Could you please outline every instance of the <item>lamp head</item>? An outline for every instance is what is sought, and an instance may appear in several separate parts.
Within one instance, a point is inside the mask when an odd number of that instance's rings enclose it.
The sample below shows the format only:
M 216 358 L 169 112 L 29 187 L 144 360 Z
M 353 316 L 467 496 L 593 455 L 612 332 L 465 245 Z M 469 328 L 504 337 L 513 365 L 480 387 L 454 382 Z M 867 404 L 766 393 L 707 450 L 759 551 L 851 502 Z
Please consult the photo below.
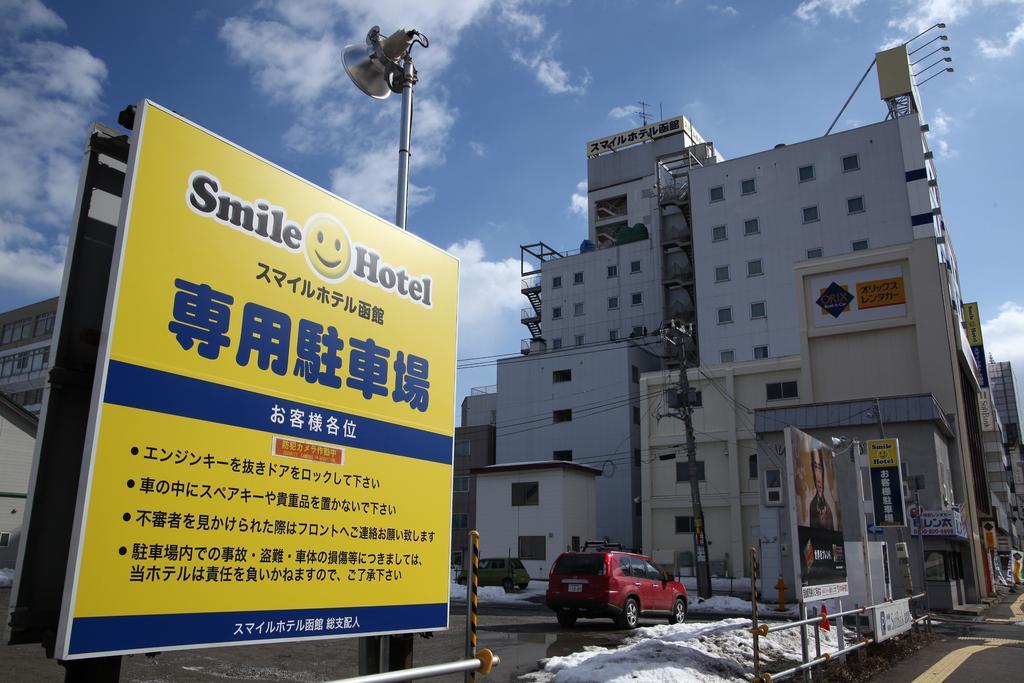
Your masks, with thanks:
M 399 29 L 382 41 L 379 26 L 373 26 L 368 33 L 365 45 L 350 45 L 343 48 L 342 59 L 344 69 L 356 86 L 367 95 L 376 99 L 385 99 L 393 92 L 401 92 L 399 81 L 402 71 L 399 61 L 409 48 L 417 32 L 406 29 Z

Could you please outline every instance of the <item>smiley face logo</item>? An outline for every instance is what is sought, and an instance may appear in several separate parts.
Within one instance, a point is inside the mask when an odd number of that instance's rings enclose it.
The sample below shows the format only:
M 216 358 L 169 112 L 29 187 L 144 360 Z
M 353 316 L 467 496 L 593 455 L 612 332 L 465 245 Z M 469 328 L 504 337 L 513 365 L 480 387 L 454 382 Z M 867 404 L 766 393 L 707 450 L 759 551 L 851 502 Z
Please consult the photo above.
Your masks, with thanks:
M 304 228 L 304 253 L 309 266 L 324 280 L 333 284 L 343 280 L 347 274 L 351 261 L 351 241 L 345 228 L 337 218 L 327 213 L 319 213 L 310 217 Z

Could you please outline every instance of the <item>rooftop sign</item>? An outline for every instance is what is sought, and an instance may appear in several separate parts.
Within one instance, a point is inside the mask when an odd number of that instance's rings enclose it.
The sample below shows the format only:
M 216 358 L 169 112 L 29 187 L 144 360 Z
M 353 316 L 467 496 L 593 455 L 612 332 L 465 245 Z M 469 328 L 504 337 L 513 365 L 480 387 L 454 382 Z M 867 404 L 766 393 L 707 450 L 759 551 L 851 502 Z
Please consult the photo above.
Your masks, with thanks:
M 643 142 L 685 132 L 690 139 L 685 146 L 703 143 L 704 140 L 684 115 L 654 123 L 588 142 L 587 147 L 587 157 L 594 157 Z

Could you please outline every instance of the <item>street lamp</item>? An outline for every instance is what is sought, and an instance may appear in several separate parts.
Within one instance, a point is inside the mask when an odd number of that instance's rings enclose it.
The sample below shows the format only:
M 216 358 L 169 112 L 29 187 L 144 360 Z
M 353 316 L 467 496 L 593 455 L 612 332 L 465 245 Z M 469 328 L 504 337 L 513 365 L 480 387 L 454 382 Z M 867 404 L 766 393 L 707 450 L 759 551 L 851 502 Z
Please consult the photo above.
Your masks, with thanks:
M 948 63 L 953 61 L 951 57 L 944 57 L 937 60 L 928 66 L 923 68 L 919 72 L 912 74 L 915 78 L 923 74 L 935 66 L 944 63 Z
M 910 64 L 912 67 L 930 57 L 938 52 L 942 51 L 949 52 L 951 48 L 947 46 L 942 46 L 932 51 L 921 58 L 915 61 Z
M 916 86 L 920 87 L 919 88 L 929 81 L 938 76 L 944 73 L 948 72 L 953 73 L 955 68 L 949 67 L 948 68 L 941 70 L 930 76 Z
M 929 45 L 937 40 L 945 41 L 949 40 L 947 35 L 940 35 L 935 37 L 918 47 L 908 53 L 911 55 L 923 49 Z
M 417 74 L 411 55 L 413 44 L 429 47 L 429 39 L 414 29 L 400 29 L 382 39 L 379 26 L 373 26 L 367 34 L 365 45 L 350 45 L 343 48 L 342 59 L 344 69 L 356 86 L 371 98 L 385 99 L 393 92 L 402 94 L 402 114 L 400 126 L 399 166 L 395 224 L 405 230 L 408 210 L 408 184 L 412 126 L 413 87 L 417 81 Z

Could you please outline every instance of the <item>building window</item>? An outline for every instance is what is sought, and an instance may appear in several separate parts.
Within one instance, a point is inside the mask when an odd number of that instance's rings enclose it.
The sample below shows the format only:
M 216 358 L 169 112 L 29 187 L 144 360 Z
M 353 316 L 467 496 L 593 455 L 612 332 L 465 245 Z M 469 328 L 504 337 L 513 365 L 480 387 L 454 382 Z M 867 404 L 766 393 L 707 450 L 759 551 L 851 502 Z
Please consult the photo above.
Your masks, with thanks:
M 759 218 L 752 218 L 744 221 L 744 234 L 748 236 L 758 234 L 760 233 L 759 224 Z
M 802 209 L 803 219 L 803 223 L 815 222 L 819 220 L 818 206 L 813 206 L 806 207 Z
M 608 297 L 608 310 L 614 310 L 618 308 L 618 296 Z
M 41 370 L 48 366 L 49 352 L 49 346 L 26 351 L 14 352 L 4 356 L 0 357 L 0 377 L 12 377 L 27 374 Z M 27 334 L 31 334 L 32 319 L 28 318 Z
M 452 523 L 453 529 L 460 530 L 467 530 L 469 525 L 468 520 L 468 514 L 462 513 L 460 514 L 452 514 Z
M 757 453 L 748 456 L 748 479 L 758 479 L 758 466 Z
M 633 406 L 632 410 L 633 416 L 633 423 L 639 425 L 641 422 L 641 412 L 639 406 Z
M 788 381 L 782 382 L 770 383 L 766 385 L 766 392 L 767 400 L 778 400 L 796 398 L 798 397 L 798 386 L 796 381 Z
M 859 162 L 859 158 L 857 154 L 842 157 L 842 162 L 843 172 L 856 171 L 860 169 Z
M 617 265 L 608 265 L 607 268 L 607 278 L 613 278 L 617 277 Z
M 747 277 L 753 277 L 764 275 L 762 259 L 756 259 L 754 260 L 747 261 Z
M 641 260 L 633 260 L 630 265 L 631 273 L 641 273 Z
M 751 178 L 749 179 L 741 180 L 741 195 L 747 195 L 756 193 L 756 184 L 755 179 Z
M 572 379 L 572 369 L 564 369 L 562 370 L 557 370 L 553 371 L 552 376 L 552 383 L 570 382 Z
M 640 380 L 640 371 L 638 366 L 631 365 L 631 380 L 633 384 L 638 384 Z
M 584 280 L 584 275 L 582 271 L 578 272 L 575 272 L 573 276 L 573 284 L 576 285 L 583 284 Z
M 585 344 L 584 340 L 585 338 L 583 334 L 576 334 L 574 337 L 574 342 L 575 346 L 581 346 Z
M 568 450 L 557 450 L 553 451 L 553 460 L 558 461 L 572 461 L 572 450 L 570 449 Z
M 811 259 L 820 258 L 823 256 L 823 248 L 819 247 L 808 249 L 806 253 L 807 259 Z
M 464 493 L 469 491 L 469 476 L 459 476 L 453 478 L 453 492 L 458 493 Z
M 717 309 L 718 324 L 727 324 L 733 322 L 732 310 L 731 306 Z
M 753 355 L 754 359 L 767 359 L 769 356 L 769 349 L 768 345 L 759 345 L 753 347 Z
M 559 410 L 554 410 L 552 419 L 554 423 L 558 423 L 572 421 L 572 409 L 561 409 Z
M 780 469 L 768 469 L 765 473 L 764 483 L 765 491 L 765 500 L 768 505 L 777 506 L 782 504 L 781 473 Z
M 692 407 L 702 407 L 702 392 L 694 390 L 691 387 L 690 394 L 691 399 L 690 403 Z
M 511 498 L 512 506 L 535 506 L 539 505 L 539 482 L 534 481 L 530 482 L 516 482 L 511 484 Z
M 638 305 L 642 305 L 643 301 L 643 297 L 642 292 L 635 292 L 631 294 L 631 304 L 635 306 Z
M 552 320 L 562 319 L 562 306 L 554 306 L 552 309 Z
M 562 287 L 562 276 L 554 276 L 552 279 L 552 288 L 558 289 Z
M 798 171 L 799 181 L 802 182 L 806 182 L 815 179 L 814 166 L 812 165 L 805 166 L 799 167 Z
M 584 306 L 583 302 L 575 302 L 574 305 L 574 316 L 578 317 L 584 315 Z
M 552 346 L 554 350 L 561 349 L 562 347 L 562 339 L 560 338 L 554 338 L 552 341 Z
M 611 329 L 610 331 L 609 329 L 608 339 L 613 342 L 618 340 L 618 330 L 616 329 Z
M 852 242 L 852 250 L 855 251 L 866 250 L 870 247 L 867 239 L 863 239 L 861 240 L 857 240 Z
M 50 311 L 36 316 L 33 336 L 41 336 L 51 334 L 54 326 L 56 311 Z
M 471 441 L 467 440 L 460 440 L 455 442 L 454 453 L 456 457 L 469 457 L 471 453 Z
M 518 556 L 520 560 L 546 561 L 546 537 L 542 536 L 518 536 Z
M 631 338 L 638 338 L 646 336 L 646 328 L 642 326 L 633 326 L 631 333 Z
M 715 242 L 727 240 L 727 229 L 725 225 L 720 225 L 712 227 L 712 233 L 713 241 Z
M 690 474 L 689 461 L 676 461 L 676 482 L 690 482 Z M 698 481 L 705 481 L 705 465 L 704 461 L 696 460 L 697 477 Z
M 734 362 L 735 358 L 735 353 L 733 349 L 726 349 L 720 351 L 720 363 L 729 363 Z
M 847 201 L 848 214 L 853 214 L 865 212 L 864 200 L 862 195 L 857 197 L 849 198 Z
M 675 532 L 678 534 L 688 534 L 694 532 L 693 516 L 675 516 Z
M 750 305 L 750 315 L 751 319 L 758 319 L 766 317 L 766 305 L 764 301 L 752 302 Z
M 729 273 L 729 266 L 727 265 L 715 267 L 715 282 L 722 282 L 729 281 L 730 278 Z
M 30 317 L 5 324 L 0 332 L 0 345 L 4 345 L 32 337 L 33 325 L 33 318 Z
M 723 186 L 716 186 L 709 189 L 709 198 L 710 202 L 716 202 L 724 200 L 724 191 Z

